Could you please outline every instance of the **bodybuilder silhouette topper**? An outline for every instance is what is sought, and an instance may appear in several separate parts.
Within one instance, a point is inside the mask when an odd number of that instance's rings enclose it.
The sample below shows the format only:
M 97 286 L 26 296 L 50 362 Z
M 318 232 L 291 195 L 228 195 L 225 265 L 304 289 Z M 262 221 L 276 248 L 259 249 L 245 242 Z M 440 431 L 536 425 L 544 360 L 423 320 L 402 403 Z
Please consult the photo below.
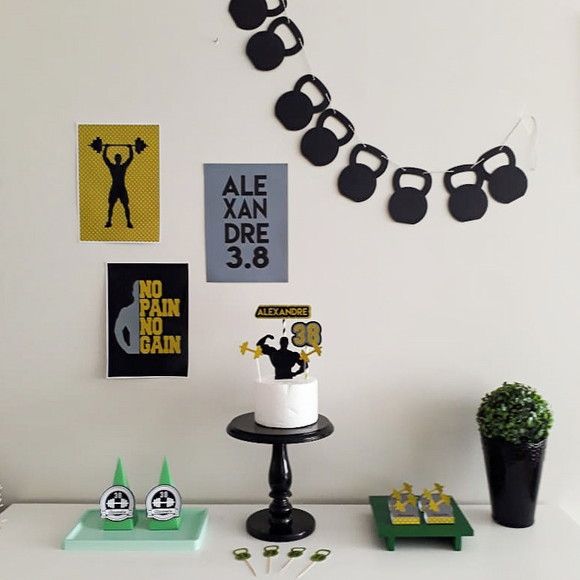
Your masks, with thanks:
M 275 371 L 275 380 L 288 380 L 304 373 L 307 379 L 310 360 L 311 356 L 315 354 L 321 357 L 322 327 L 317 321 L 301 322 L 295 322 L 291 328 L 292 335 L 291 340 L 293 346 L 298 347 L 300 351 L 289 348 L 290 339 L 286 336 L 286 319 L 282 318 L 282 335 L 279 341 L 279 348 L 267 343 L 275 338 L 270 333 L 257 340 L 255 347 L 251 348 L 247 340 L 239 346 L 241 354 L 252 353 L 257 363 L 258 375 L 258 380 L 261 381 L 261 374 L 259 360 L 263 355 L 267 356 Z M 276 314 L 282 312 L 289 317 L 299 318 L 310 315 L 311 310 L 310 306 L 298 306 L 260 305 L 255 313 L 257 318 L 282 317 Z
M 298 375 L 303 373 L 307 364 L 301 357 L 299 352 L 289 349 L 288 346 L 289 341 L 287 337 L 282 336 L 279 342 L 280 348 L 278 349 L 265 343 L 268 339 L 274 339 L 274 335 L 266 335 L 259 340 L 257 344 L 261 349 L 263 354 L 269 357 L 271 363 L 274 367 L 275 371 L 275 379 L 286 379 L 293 378 Z M 299 370 L 292 371 L 297 366 Z

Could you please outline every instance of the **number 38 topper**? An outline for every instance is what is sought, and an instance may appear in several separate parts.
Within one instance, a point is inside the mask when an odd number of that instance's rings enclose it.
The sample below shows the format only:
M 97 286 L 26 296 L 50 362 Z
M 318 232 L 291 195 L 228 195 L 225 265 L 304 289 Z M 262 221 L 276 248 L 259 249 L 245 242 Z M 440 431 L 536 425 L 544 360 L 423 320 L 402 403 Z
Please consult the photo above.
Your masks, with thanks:
M 292 339 L 292 344 L 299 348 L 308 346 L 313 349 L 309 352 L 306 350 L 302 350 L 300 354 L 300 359 L 307 364 L 310 362 L 310 358 L 314 353 L 321 357 L 322 351 L 321 345 L 322 341 L 322 326 L 316 321 L 311 321 L 307 323 L 303 322 L 297 322 L 293 324 L 291 329 L 293 334 Z

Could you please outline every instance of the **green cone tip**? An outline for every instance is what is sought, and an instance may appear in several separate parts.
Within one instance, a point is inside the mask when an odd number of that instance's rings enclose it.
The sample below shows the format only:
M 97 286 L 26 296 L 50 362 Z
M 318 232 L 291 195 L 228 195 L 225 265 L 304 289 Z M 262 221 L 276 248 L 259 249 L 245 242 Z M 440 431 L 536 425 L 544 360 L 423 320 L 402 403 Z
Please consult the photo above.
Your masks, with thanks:
M 120 458 L 118 458 L 117 464 L 113 481 L 113 485 L 119 485 L 129 487 L 126 475 L 125 474 L 122 462 Z
M 173 482 L 168 462 L 166 457 L 164 457 L 162 468 L 159 481 L 159 485 L 173 485 Z

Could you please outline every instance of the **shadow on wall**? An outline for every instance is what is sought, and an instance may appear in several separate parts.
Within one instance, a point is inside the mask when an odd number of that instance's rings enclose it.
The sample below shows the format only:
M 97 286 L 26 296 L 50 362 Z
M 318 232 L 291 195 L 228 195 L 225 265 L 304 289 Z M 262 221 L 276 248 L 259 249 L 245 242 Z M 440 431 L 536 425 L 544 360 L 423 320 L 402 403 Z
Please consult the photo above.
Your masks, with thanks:
M 2 528 L 3 524 L 7 522 L 7 521 L 3 516 L 3 511 L 8 507 L 4 505 L 3 492 L 3 487 L 0 483 L 0 531 Z

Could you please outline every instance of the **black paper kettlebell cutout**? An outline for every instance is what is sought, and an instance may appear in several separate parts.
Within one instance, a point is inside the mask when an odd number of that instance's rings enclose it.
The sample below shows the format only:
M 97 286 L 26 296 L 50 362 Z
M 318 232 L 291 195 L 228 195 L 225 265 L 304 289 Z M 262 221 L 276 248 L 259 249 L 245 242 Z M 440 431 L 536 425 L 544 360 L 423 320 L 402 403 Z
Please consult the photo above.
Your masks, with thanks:
M 478 160 L 477 164 L 479 173 L 488 183 L 488 189 L 490 194 L 493 199 L 501 203 L 506 204 L 510 203 L 521 197 L 526 193 L 527 187 L 527 178 L 524 172 L 520 168 L 516 166 L 516 158 L 512 149 L 504 145 L 491 149 L 482 155 Z M 485 162 L 494 157 L 502 153 L 506 155 L 508 159 L 508 165 L 504 165 L 497 168 L 490 173 L 484 168 Z
M 229 4 L 229 11 L 237 27 L 244 30 L 253 30 L 259 27 L 265 22 L 266 18 L 280 15 L 287 7 L 287 0 L 278 0 L 278 4 L 275 8 L 269 9 L 266 0 L 231 0 Z
M 394 173 L 393 180 L 394 192 L 389 199 L 388 210 L 393 220 L 400 223 L 415 224 L 422 220 L 426 214 L 428 205 L 427 204 L 426 196 L 429 192 L 432 185 L 432 178 L 429 173 L 419 168 L 408 167 L 404 168 L 400 168 Z M 400 180 L 405 175 L 414 175 L 424 178 L 424 185 L 421 190 L 414 187 L 401 187 Z
M 483 177 L 479 171 L 472 165 L 465 164 L 457 166 L 447 171 L 444 176 L 444 185 L 450 195 L 448 202 L 448 207 L 450 214 L 458 221 L 463 222 L 481 219 L 486 212 L 488 205 L 488 200 L 483 188 Z M 476 177 L 476 182 L 472 184 L 463 184 L 456 187 L 452 184 L 452 180 L 455 175 L 466 172 L 473 172 Z
M 297 54 L 302 48 L 304 43 L 302 35 L 299 29 L 291 20 L 286 17 L 280 17 L 271 22 L 266 30 L 255 33 L 249 40 L 246 47 L 246 53 L 252 63 L 258 70 L 265 71 L 269 71 L 276 68 L 281 64 L 285 57 Z M 286 48 L 281 37 L 275 33 L 276 29 L 284 24 L 291 32 L 296 42 L 291 48 Z
M 328 109 L 323 112 L 319 116 L 315 127 L 306 132 L 303 137 L 301 143 L 301 151 L 304 157 L 310 161 L 314 166 L 324 166 L 330 164 L 336 157 L 340 147 L 348 143 L 354 137 L 354 127 L 347 117 L 335 109 Z M 346 132 L 342 138 L 338 138 L 334 132 L 324 126 L 325 121 L 332 116 L 345 128 Z
M 375 191 L 377 183 L 377 179 L 385 172 L 388 166 L 388 158 L 382 151 L 368 144 L 359 144 L 352 148 L 349 161 L 349 165 L 342 170 L 338 180 L 338 187 L 341 194 L 350 199 L 356 202 L 362 202 L 367 200 L 372 196 Z M 365 164 L 357 163 L 357 157 L 363 150 L 379 159 L 380 163 L 379 167 L 375 170 Z
M 291 131 L 296 131 L 304 129 L 311 121 L 314 115 L 321 112 L 327 108 L 331 101 L 331 97 L 325 85 L 316 77 L 312 75 L 304 75 L 296 83 L 292 91 L 289 91 L 280 96 L 275 106 L 275 115 L 285 128 Z M 309 96 L 302 92 L 302 88 L 308 83 L 311 83 L 320 93 L 322 97 L 322 101 L 317 105 L 313 104 Z

